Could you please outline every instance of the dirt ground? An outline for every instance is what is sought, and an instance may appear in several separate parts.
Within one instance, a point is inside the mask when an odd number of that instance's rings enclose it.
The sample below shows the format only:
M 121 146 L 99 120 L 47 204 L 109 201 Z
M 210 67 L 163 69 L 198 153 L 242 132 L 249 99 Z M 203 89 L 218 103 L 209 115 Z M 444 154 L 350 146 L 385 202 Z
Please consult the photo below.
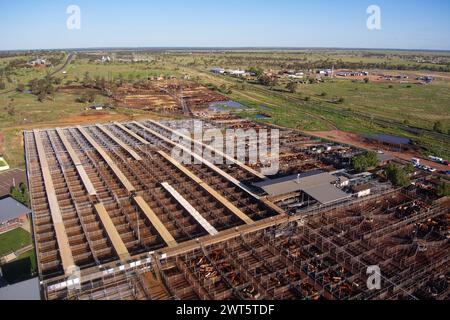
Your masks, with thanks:
M 45 128 L 62 127 L 80 125 L 99 123 L 118 122 L 135 121 L 147 119 L 157 120 L 162 118 L 152 114 L 131 115 L 117 114 L 110 114 L 106 112 L 98 112 L 94 114 L 79 115 L 58 120 L 57 122 L 53 123 L 34 124 L 34 125 L 18 127 L 17 129 L 24 130 L 38 129 Z
M 380 83 L 387 83 L 385 84 L 400 83 L 419 84 L 422 82 L 415 79 L 418 77 L 425 76 L 432 76 L 437 80 L 446 81 L 450 81 L 450 76 L 448 73 L 432 72 L 403 71 L 385 70 L 378 71 L 369 73 L 369 76 L 360 76 L 356 77 L 350 76 L 344 77 L 340 76 L 336 76 L 337 79 L 342 79 L 362 81 L 367 77 L 371 82 Z M 406 75 L 410 78 L 407 79 L 395 79 L 389 80 L 382 76 L 384 75 L 397 76 Z M 339 72 L 352 71 L 350 70 L 343 69 L 341 70 L 335 70 L 336 74 Z
M 3 154 L 4 150 L 3 147 L 4 149 L 4 137 L 2 133 L 0 131 L 0 155 Z
M 346 144 L 365 149 L 375 151 L 380 151 L 380 147 L 377 145 L 375 146 L 365 141 L 362 137 L 357 134 L 342 131 L 338 130 L 323 132 L 305 132 L 306 134 L 315 136 L 321 138 L 326 139 L 340 143 Z M 449 170 L 449 167 L 432 162 L 422 157 L 416 152 L 412 151 L 396 152 L 391 151 L 381 148 L 381 151 L 388 155 L 391 155 L 399 159 L 410 162 L 412 158 L 417 158 L 421 159 L 421 163 L 441 171 L 445 170 Z

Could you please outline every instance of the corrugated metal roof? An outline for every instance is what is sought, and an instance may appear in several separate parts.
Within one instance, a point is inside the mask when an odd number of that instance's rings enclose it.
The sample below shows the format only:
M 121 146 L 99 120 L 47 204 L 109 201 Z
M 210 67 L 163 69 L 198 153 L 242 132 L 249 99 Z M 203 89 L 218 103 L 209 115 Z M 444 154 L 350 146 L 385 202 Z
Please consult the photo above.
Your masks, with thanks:
M 304 191 L 305 189 L 327 184 L 330 184 L 338 180 L 338 178 L 328 173 L 325 173 L 321 171 L 315 171 L 311 172 L 305 173 L 298 175 L 294 175 L 272 180 L 267 180 L 263 182 L 254 184 L 256 186 L 262 188 L 265 192 L 271 196 L 277 196 L 294 192 L 300 191 Z
M 0 288 L 0 301 L 32 301 L 41 300 L 39 284 L 39 278 L 34 278 L 29 280 L 12 285 Z
M 261 188 L 269 195 L 273 197 L 301 191 L 307 194 L 322 204 L 328 204 L 346 199 L 352 196 L 337 188 L 334 184 L 340 179 L 334 176 L 329 173 L 320 171 L 312 171 L 314 172 L 303 173 L 299 175 L 293 175 L 277 179 L 269 180 L 253 184 L 257 187 Z
M 332 185 L 322 185 L 306 189 L 303 191 L 319 202 L 325 205 L 344 200 L 349 198 L 353 196 L 342 191 L 336 187 Z
M 31 210 L 17 201 L 11 197 L 6 197 L 8 198 L 2 199 L 0 201 L 0 222 L 5 222 L 19 217 L 25 214 L 30 214 Z

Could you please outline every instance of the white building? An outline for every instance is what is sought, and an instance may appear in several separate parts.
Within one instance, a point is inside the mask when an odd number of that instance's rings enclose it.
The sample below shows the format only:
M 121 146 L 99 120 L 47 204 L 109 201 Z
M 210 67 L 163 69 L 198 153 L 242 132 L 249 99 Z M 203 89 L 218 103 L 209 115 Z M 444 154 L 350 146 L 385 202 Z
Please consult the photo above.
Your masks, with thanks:
M 246 71 L 242 70 L 228 70 L 227 73 L 233 76 L 243 76 L 247 74 Z
M 28 65 L 30 65 L 34 67 L 35 66 L 45 66 L 47 63 L 45 59 L 42 59 L 38 58 L 38 59 L 28 62 Z
M 211 71 L 212 73 L 217 74 L 223 74 L 225 73 L 225 69 L 221 68 L 217 68 L 219 67 L 215 68 L 212 68 Z
M 370 195 L 373 187 L 371 184 L 363 184 L 365 185 L 361 185 L 355 186 L 352 188 L 355 195 L 359 198 L 365 197 Z

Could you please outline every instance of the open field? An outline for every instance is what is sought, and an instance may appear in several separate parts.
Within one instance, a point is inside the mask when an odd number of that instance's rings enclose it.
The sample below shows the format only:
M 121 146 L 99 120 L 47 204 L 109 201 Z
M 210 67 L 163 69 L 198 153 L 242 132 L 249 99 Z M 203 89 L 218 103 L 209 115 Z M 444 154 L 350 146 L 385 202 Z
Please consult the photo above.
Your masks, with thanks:
M 63 70 L 68 73 L 55 75 L 62 80 L 60 85 L 80 85 L 88 71 L 91 78 L 104 78 L 108 81 L 123 81 L 127 83 L 135 83 L 153 77 L 181 77 L 187 74 L 191 80 L 205 85 L 212 84 L 227 91 L 219 93 L 256 111 L 244 110 L 240 115 L 255 120 L 308 132 L 322 132 L 338 130 L 360 134 L 383 133 L 408 137 L 421 147 L 424 155 L 432 154 L 450 158 L 449 136 L 432 133 L 435 122 L 442 121 L 445 134 L 450 128 L 450 74 L 442 71 L 448 66 L 450 55 L 444 52 L 372 51 L 338 50 L 287 50 L 269 51 L 236 50 L 228 52 L 195 51 L 191 53 L 182 51 L 126 53 L 118 52 L 105 52 L 93 54 L 81 53 Z M 12 167 L 24 168 L 22 136 L 21 131 L 36 127 L 64 126 L 87 123 L 165 117 L 169 116 L 162 106 L 150 111 L 122 108 L 100 111 L 85 111 L 93 103 L 80 103 L 76 101 L 83 92 L 65 90 L 57 91 L 43 102 L 39 102 L 35 95 L 15 91 L 18 83 L 25 84 L 31 80 L 44 78 L 47 71 L 57 70 L 60 65 L 49 68 L 15 68 L 5 89 L 0 91 L 0 151 Z M 429 85 L 423 85 L 354 81 L 343 79 L 326 79 L 324 83 L 299 84 L 295 93 L 291 93 L 285 88 L 287 81 L 281 81 L 273 87 L 264 86 L 252 81 L 214 75 L 209 72 L 210 67 L 239 68 L 259 67 L 274 70 L 308 65 L 313 66 L 331 67 L 333 63 L 338 67 L 361 66 L 378 65 L 392 74 L 396 73 L 395 68 L 402 68 L 398 73 L 411 74 L 434 75 L 438 79 Z M 95 60 L 109 54 L 112 58 L 137 57 L 143 61 L 134 63 L 118 62 L 102 63 Z M 110 103 L 111 99 L 98 91 L 94 103 Z M 14 59 L 9 57 L 0 59 L 0 68 Z M 260 112 L 270 118 L 262 120 L 257 117 Z M 338 98 L 343 100 L 339 104 L 330 102 Z M 28 59 L 33 57 L 29 55 L 19 58 Z M 422 131 L 414 134 L 415 127 Z M 428 67 L 434 72 L 426 71 Z

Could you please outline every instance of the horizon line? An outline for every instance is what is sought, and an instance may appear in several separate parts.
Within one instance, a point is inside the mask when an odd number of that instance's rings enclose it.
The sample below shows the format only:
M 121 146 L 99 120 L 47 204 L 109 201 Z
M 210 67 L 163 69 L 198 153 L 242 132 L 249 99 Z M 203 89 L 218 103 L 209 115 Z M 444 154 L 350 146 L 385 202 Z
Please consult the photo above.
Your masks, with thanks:
M 4 49 L 0 50 L 1 53 L 6 52 L 49 51 L 87 51 L 92 50 L 96 51 L 101 50 L 158 50 L 162 51 L 167 50 L 227 50 L 225 51 L 234 50 L 349 50 L 372 51 L 401 51 L 424 52 L 450 52 L 450 49 L 443 49 L 399 48 L 381 48 L 359 47 L 328 47 L 316 46 L 318 47 L 310 46 L 301 47 L 293 46 L 218 46 L 141 46 L 127 46 L 123 47 L 119 46 L 115 46 L 111 47 L 78 47 L 60 48 L 20 49 Z

